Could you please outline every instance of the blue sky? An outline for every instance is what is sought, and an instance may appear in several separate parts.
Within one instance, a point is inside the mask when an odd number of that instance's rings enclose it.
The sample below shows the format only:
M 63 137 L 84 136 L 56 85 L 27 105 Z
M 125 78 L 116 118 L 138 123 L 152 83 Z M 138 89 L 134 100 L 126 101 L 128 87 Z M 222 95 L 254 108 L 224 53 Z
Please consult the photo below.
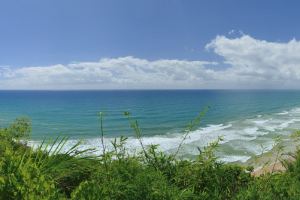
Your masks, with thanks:
M 211 0 L 171 1 L 153 0 L 149 1 L 139 0 L 118 1 L 114 0 L 103 1 L 99 0 L 28 0 L 24 1 L 16 0 L 8 0 L 0 2 L 0 65 L 24 66 L 31 65 L 44 65 L 60 63 L 68 63 L 74 61 L 88 61 L 97 60 L 103 57 L 109 57 L 132 56 L 149 59 L 211 59 L 211 55 L 204 50 L 204 46 L 217 35 L 227 34 L 231 29 L 240 30 L 256 38 L 274 41 L 286 41 L 300 36 L 300 28 L 299 24 L 300 14 L 299 10 L 300 6 L 300 1 L 269 1 Z
M 298 39 L 300 34 L 299 15 L 300 2 L 296 1 L 226 0 L 197 0 L 182 1 L 144 0 L 109 0 L 105 1 L 97 0 L 8 0 L 0 2 L 0 67 L 0 80 L 17 79 L 28 75 L 15 69 L 32 70 L 36 70 L 40 67 L 55 69 L 49 66 L 61 65 L 69 70 L 72 63 L 99 63 L 101 59 L 110 59 L 114 61 L 124 58 L 133 58 L 130 62 L 126 60 L 132 66 L 141 60 L 146 60 L 151 67 L 157 69 L 155 62 L 160 60 L 171 61 L 189 61 L 210 62 L 192 67 L 205 69 L 224 70 L 242 64 L 235 62 L 237 58 L 225 53 L 220 47 L 223 43 L 216 43 L 227 39 L 231 42 L 240 39 L 236 45 L 240 47 L 247 38 L 253 40 L 251 44 L 266 41 L 270 44 L 287 44 L 293 39 Z M 218 88 L 222 83 L 214 85 L 206 83 L 194 82 L 193 84 L 185 83 L 176 83 L 176 88 Z M 144 80 L 135 83 L 147 88 L 157 88 L 157 85 L 151 85 L 150 80 L 146 83 Z M 88 88 L 105 88 L 96 84 L 104 81 L 94 77 L 96 81 L 93 86 L 89 85 Z M 66 89 L 73 81 L 62 80 Z M 117 67 L 116 68 L 110 75 L 120 74 Z M 235 88 L 235 83 L 230 83 L 227 88 Z M 6 82 L 6 88 L 16 88 L 10 84 Z M 185 81 L 190 82 L 194 80 L 190 75 Z M 120 88 L 112 83 L 108 88 Z M 265 86 L 260 84 L 250 87 L 259 88 Z M 290 65 L 287 74 L 294 72 Z M 277 87 L 276 83 L 268 85 L 266 87 Z M 59 87 L 48 84 L 45 88 Z M 218 36 L 224 36 L 223 40 L 216 40 Z M 64 79 L 63 75 L 54 79 Z M 128 88 L 131 88 L 133 83 L 128 83 Z M 126 73 L 122 78 L 129 79 Z M 288 88 L 295 86 L 286 83 Z M 28 84 L 27 88 L 32 88 L 32 85 Z M 85 88 L 82 84 L 77 88 Z M 290 45 L 285 48 L 295 48 Z M 281 62 L 276 61 L 276 67 Z M 238 79 L 247 80 L 239 76 Z M 245 45 L 242 49 L 248 49 Z M 201 76 L 201 80 L 207 79 Z M 218 45 L 209 44 L 214 42 Z M 270 61 L 269 65 L 275 61 Z M 173 77 L 181 76 L 177 74 Z M 245 86 L 249 82 L 245 81 Z

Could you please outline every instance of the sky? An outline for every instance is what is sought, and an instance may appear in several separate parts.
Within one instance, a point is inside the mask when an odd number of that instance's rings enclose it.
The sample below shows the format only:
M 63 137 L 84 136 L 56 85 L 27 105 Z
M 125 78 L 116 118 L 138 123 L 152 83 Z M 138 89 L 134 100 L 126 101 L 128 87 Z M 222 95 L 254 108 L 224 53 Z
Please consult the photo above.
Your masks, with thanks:
M 1 0 L 0 5 L 0 89 L 39 89 L 63 90 L 74 89 L 300 89 L 300 28 L 299 24 L 300 14 L 300 2 L 295 0 L 286 1 L 280 0 L 188 0 L 106 0 Z

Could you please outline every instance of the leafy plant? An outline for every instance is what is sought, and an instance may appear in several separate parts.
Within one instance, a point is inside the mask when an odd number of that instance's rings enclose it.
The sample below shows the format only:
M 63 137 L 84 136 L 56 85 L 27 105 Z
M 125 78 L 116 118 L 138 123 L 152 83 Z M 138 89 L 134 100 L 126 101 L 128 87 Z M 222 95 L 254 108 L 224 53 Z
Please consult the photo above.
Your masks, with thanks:
M 203 148 L 198 148 L 199 153 L 195 160 L 187 160 L 181 159 L 177 156 L 190 132 L 197 127 L 207 110 L 206 108 L 195 120 L 191 121 L 185 130 L 181 142 L 173 154 L 167 154 L 159 150 L 159 145 L 144 145 L 142 131 L 137 121 L 133 119 L 128 111 L 125 115 L 129 122 L 141 147 L 141 151 L 136 153 L 131 152 L 126 148 L 127 137 L 122 137 L 112 140 L 110 149 L 106 145 L 104 139 L 103 113 L 99 113 L 102 155 L 93 157 L 94 149 L 88 149 L 80 150 L 81 142 L 70 145 L 68 138 L 57 138 L 53 141 L 44 141 L 36 148 L 32 148 L 26 145 L 26 138 L 30 135 L 31 125 L 30 121 L 24 118 L 16 120 L 10 127 L 0 129 L 0 199 L 108 199 L 147 199 L 151 200 L 162 199 L 168 200 L 179 199 L 197 200 L 208 199 L 228 199 L 249 200 L 256 199 L 271 200 L 299 199 L 300 193 L 300 148 L 294 154 L 289 154 L 291 159 L 285 159 L 281 158 L 283 147 L 280 139 L 275 141 L 275 161 L 282 161 L 287 171 L 275 174 L 275 168 L 271 164 L 271 172 L 258 177 L 252 176 L 253 167 L 243 167 L 236 164 L 227 164 L 219 161 L 215 153 L 223 137 L 220 137 Z M 297 141 L 298 132 L 292 135 Z

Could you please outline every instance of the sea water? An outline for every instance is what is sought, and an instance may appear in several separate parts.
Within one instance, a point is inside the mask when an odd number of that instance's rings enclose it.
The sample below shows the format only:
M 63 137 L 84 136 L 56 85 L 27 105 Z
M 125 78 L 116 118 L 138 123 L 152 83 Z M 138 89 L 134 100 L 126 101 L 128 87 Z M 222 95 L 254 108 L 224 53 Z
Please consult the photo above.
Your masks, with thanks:
M 142 130 L 144 145 L 157 144 L 165 152 L 173 152 L 182 140 L 183 131 L 187 124 L 196 117 L 206 106 L 211 107 L 201 122 L 189 135 L 184 143 L 181 155 L 190 158 L 198 154 L 198 147 L 202 148 L 210 142 L 216 140 L 219 135 L 223 137 L 218 154 L 221 160 L 228 162 L 235 161 L 245 161 L 251 157 L 272 148 L 274 137 L 279 135 L 286 139 L 295 130 L 300 129 L 300 91 L 294 90 L 113 90 L 111 91 L 0 91 L 0 126 L 4 127 L 11 123 L 15 118 L 25 116 L 32 120 L 32 134 L 30 138 L 30 144 L 36 144 L 45 139 L 55 138 L 59 136 L 66 136 L 70 138 L 68 144 L 71 145 L 79 140 L 84 139 L 83 148 L 95 148 L 101 152 L 99 112 L 104 112 L 104 120 L 105 142 L 109 146 L 110 141 L 114 138 L 122 136 L 128 137 L 127 146 L 131 149 L 139 149 L 139 144 L 129 124 L 128 120 L 122 113 L 130 111 L 132 119 L 137 119 Z

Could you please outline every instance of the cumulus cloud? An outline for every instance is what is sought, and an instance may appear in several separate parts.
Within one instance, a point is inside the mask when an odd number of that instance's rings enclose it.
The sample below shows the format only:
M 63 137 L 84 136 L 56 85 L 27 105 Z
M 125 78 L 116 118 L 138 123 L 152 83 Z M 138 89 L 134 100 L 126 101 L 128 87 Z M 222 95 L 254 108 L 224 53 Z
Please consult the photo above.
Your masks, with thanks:
M 237 81 L 243 85 L 248 84 L 256 88 L 299 88 L 300 78 L 300 54 L 298 53 L 300 49 L 300 42 L 294 39 L 286 43 L 268 42 L 264 40 L 258 40 L 246 35 L 240 37 L 231 39 L 224 36 L 217 36 L 213 41 L 206 45 L 206 49 L 211 49 L 217 54 L 224 58 L 224 62 L 230 66 L 226 71 L 227 74 L 231 74 L 235 79 Z
M 209 88 L 289 88 L 300 88 L 300 53 L 300 42 L 294 39 L 285 43 L 270 42 L 253 38 L 248 35 L 242 35 L 236 38 L 229 38 L 225 36 L 218 36 L 208 44 L 206 46 L 207 49 L 223 58 L 222 62 L 175 60 L 162 59 L 153 61 L 132 57 L 108 58 L 102 59 L 97 62 L 81 62 L 64 65 L 60 64 L 48 66 L 30 66 L 18 68 L 9 67 L 9 66 L 0 67 L 0 89 L 139 89 L 143 88 L 148 89 L 173 89 L 177 88 L 181 89 L 188 88 L 194 89 Z
M 3 89 L 11 88 L 16 89 L 99 89 L 125 89 L 132 88 L 136 89 L 143 88 L 183 88 L 196 87 L 196 83 L 204 84 L 213 78 L 213 71 L 204 67 L 207 65 L 214 65 L 214 62 L 196 61 L 172 60 L 160 60 L 152 61 L 131 57 L 123 57 L 119 58 L 102 59 L 97 62 L 88 62 L 74 63 L 66 65 L 58 65 L 35 67 L 25 67 L 16 69 L 7 67 L 0 68 L 0 87 Z

